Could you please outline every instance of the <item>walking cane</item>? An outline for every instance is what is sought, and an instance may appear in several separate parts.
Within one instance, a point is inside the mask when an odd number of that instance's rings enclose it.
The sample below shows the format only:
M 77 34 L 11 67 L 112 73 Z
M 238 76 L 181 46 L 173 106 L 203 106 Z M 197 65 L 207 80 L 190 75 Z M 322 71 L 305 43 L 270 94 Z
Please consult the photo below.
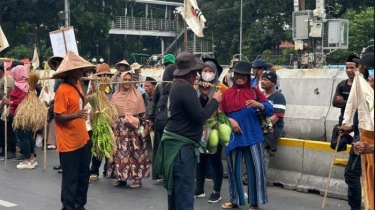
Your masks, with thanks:
M 320 208 L 324 209 L 327 195 L 328 193 L 329 186 L 332 173 L 332 169 L 333 169 L 334 162 L 338 148 L 339 143 L 341 139 L 341 136 L 343 135 L 339 135 L 337 141 L 337 142 L 334 153 L 330 169 L 328 180 L 327 182 L 325 191 L 323 200 L 322 207 Z
M 4 144 L 5 150 L 4 148 L 5 152 L 4 150 L 5 155 L 4 153 L 5 169 L 6 173 L 7 171 L 7 154 L 8 156 L 7 151 L 7 116 L 4 116 L 4 126 L 5 124 L 4 129 L 5 129 L 4 134 L 5 135 L 4 138 Z M 4 111 L 2 112 L 5 112 L 7 108 L 4 104 Z
M 43 145 L 44 149 L 44 153 L 43 151 L 44 157 L 44 163 L 43 168 L 45 172 L 46 169 L 46 163 L 47 151 L 46 153 L 47 147 L 47 142 L 46 144 L 47 140 L 46 141 L 47 137 L 47 124 L 48 126 L 47 122 L 44 127 L 44 137 L 43 135 L 44 141 Z

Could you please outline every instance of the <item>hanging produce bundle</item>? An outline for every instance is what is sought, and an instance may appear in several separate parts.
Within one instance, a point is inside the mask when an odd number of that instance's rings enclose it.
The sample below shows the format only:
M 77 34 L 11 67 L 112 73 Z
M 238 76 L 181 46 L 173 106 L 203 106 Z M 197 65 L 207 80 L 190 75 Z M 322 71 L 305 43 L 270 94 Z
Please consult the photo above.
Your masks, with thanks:
M 92 120 L 92 129 L 93 133 L 91 139 L 93 144 L 92 149 L 92 154 L 100 159 L 104 156 L 111 159 L 114 147 L 114 141 L 115 137 L 112 130 L 111 125 L 115 125 L 116 121 L 118 118 L 118 114 L 115 106 L 108 100 L 106 96 L 105 89 L 107 85 L 99 84 L 99 90 L 95 93 L 89 96 L 88 95 L 88 100 L 91 105 L 93 109 L 92 115 L 90 117 Z M 109 83 L 109 78 L 107 77 L 102 77 L 99 83 Z
M 207 143 L 207 149 L 209 153 L 215 153 L 218 145 L 220 143 L 226 147 L 230 140 L 231 131 L 232 133 L 231 126 L 229 120 L 225 114 L 225 113 L 221 112 L 217 112 L 216 116 L 211 118 L 206 121 L 206 126 L 211 129 L 212 129 L 209 135 Z
M 27 96 L 19 105 L 16 110 L 12 126 L 13 126 L 13 129 L 31 130 L 31 131 L 35 132 L 39 130 L 44 127 L 47 121 L 47 113 L 48 111 L 46 106 L 38 97 L 35 90 L 39 79 L 39 75 L 36 71 L 32 71 L 29 75 L 28 81 L 29 87 L 29 91 Z

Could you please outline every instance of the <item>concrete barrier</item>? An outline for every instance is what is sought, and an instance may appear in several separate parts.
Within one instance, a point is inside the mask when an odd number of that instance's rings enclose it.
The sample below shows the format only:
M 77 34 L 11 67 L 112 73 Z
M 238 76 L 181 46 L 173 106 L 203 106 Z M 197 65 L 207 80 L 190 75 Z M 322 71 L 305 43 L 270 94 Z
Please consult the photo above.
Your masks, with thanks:
M 283 138 L 278 141 L 278 150 L 275 156 L 271 156 L 269 166 L 267 180 L 269 184 L 281 184 L 286 189 L 291 189 L 303 192 L 317 192 L 322 195 L 324 195 L 325 190 L 328 179 L 329 173 L 333 158 L 333 150 L 329 147 L 329 143 L 325 142 L 314 141 L 294 139 Z M 347 159 L 350 148 L 350 145 L 347 150 L 336 154 L 336 162 L 340 163 L 334 165 L 332 171 L 331 179 L 328 192 L 328 197 L 343 199 L 347 199 L 347 186 L 344 180 L 345 157 Z
M 305 141 L 301 140 L 292 140 L 280 139 L 278 143 L 278 150 L 275 156 L 270 156 L 269 167 L 267 171 L 267 182 L 272 184 L 275 183 L 282 184 L 285 189 L 294 190 L 297 186 L 300 180 L 302 175 L 303 165 L 304 145 Z

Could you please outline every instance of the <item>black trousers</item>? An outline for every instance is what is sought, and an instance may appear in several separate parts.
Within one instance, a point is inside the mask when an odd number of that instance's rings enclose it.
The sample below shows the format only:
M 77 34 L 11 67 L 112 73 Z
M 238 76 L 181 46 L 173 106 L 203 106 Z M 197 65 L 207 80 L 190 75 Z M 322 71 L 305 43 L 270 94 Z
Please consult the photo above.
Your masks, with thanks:
M 16 139 L 14 130 L 12 128 L 13 121 L 13 117 L 8 117 L 7 120 L 7 148 L 8 152 L 16 153 Z M 4 149 L 5 144 L 5 122 L 1 120 L 0 121 L 0 147 L 3 147 Z M 5 152 L 4 150 L 2 151 Z
M 221 159 L 222 148 L 223 148 L 221 144 L 219 144 L 217 148 L 217 152 L 213 154 L 201 154 L 200 157 L 200 161 L 197 165 L 196 170 L 196 190 L 200 192 L 204 192 L 204 186 L 206 174 L 207 165 L 211 164 L 213 184 L 214 182 L 213 190 L 216 192 L 220 192 L 221 190 L 223 175 L 223 165 Z
M 90 173 L 89 167 L 91 156 L 91 140 L 85 146 L 77 150 L 70 152 L 60 152 L 60 158 L 63 172 L 62 174 L 61 197 L 62 206 L 62 210 L 84 210 L 84 207 L 87 202 L 87 195 L 89 183 L 89 179 Z
M 152 151 L 152 164 L 154 164 L 158 148 L 161 141 L 162 135 L 164 133 L 155 130 L 154 135 L 154 145 Z M 160 179 L 161 177 L 161 176 L 155 173 L 153 169 L 152 171 L 152 179 L 155 180 Z
M 91 175 L 95 175 L 99 176 L 99 169 L 101 165 L 103 157 L 102 159 L 98 159 L 97 157 L 93 156 L 92 155 L 91 164 L 90 173 Z M 108 158 L 105 157 L 105 162 L 103 170 L 103 176 L 106 176 L 106 174 Z
M 362 192 L 360 179 L 361 175 L 361 156 L 354 154 L 353 147 L 352 147 L 349 154 L 349 158 L 347 166 L 346 166 L 344 175 L 346 184 L 348 185 L 348 191 L 347 195 L 348 199 L 348 203 L 351 208 L 350 210 L 361 210 L 361 206 Z
M 173 171 L 174 187 L 171 195 L 168 195 L 168 210 L 194 210 L 194 170 L 195 162 L 194 147 L 190 144 L 182 147 L 178 153 L 175 159 L 173 167 Z

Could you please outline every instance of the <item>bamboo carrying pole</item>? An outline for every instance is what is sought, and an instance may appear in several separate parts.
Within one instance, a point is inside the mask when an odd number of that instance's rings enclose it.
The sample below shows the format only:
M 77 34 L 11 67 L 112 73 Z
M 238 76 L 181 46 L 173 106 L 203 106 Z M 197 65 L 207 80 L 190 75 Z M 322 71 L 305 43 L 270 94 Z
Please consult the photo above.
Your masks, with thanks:
M 4 156 L 5 166 L 5 170 L 7 173 L 7 161 L 8 163 L 7 158 L 8 160 L 7 154 L 8 156 L 7 151 L 7 116 L 5 116 L 4 123 L 5 130 L 4 131 L 4 154 L 5 152 Z M 5 112 L 7 108 L 6 104 L 5 106 L 4 104 L 4 109 L 3 111 Z
M 321 208 L 324 209 L 327 196 L 330 182 L 333 167 L 335 158 L 337 153 L 338 147 L 339 144 L 341 139 L 341 135 L 339 135 L 337 141 L 337 142 L 334 153 L 331 165 L 329 174 L 328 179 L 326 186 L 326 187 L 323 200 Z
M 44 171 L 46 170 L 47 154 L 46 150 L 47 152 L 47 128 L 48 124 L 46 123 L 44 127 L 44 134 L 43 139 L 44 137 L 43 141 L 44 141 L 43 145 L 44 149 L 43 155 L 44 153 L 44 162 L 43 167 Z

